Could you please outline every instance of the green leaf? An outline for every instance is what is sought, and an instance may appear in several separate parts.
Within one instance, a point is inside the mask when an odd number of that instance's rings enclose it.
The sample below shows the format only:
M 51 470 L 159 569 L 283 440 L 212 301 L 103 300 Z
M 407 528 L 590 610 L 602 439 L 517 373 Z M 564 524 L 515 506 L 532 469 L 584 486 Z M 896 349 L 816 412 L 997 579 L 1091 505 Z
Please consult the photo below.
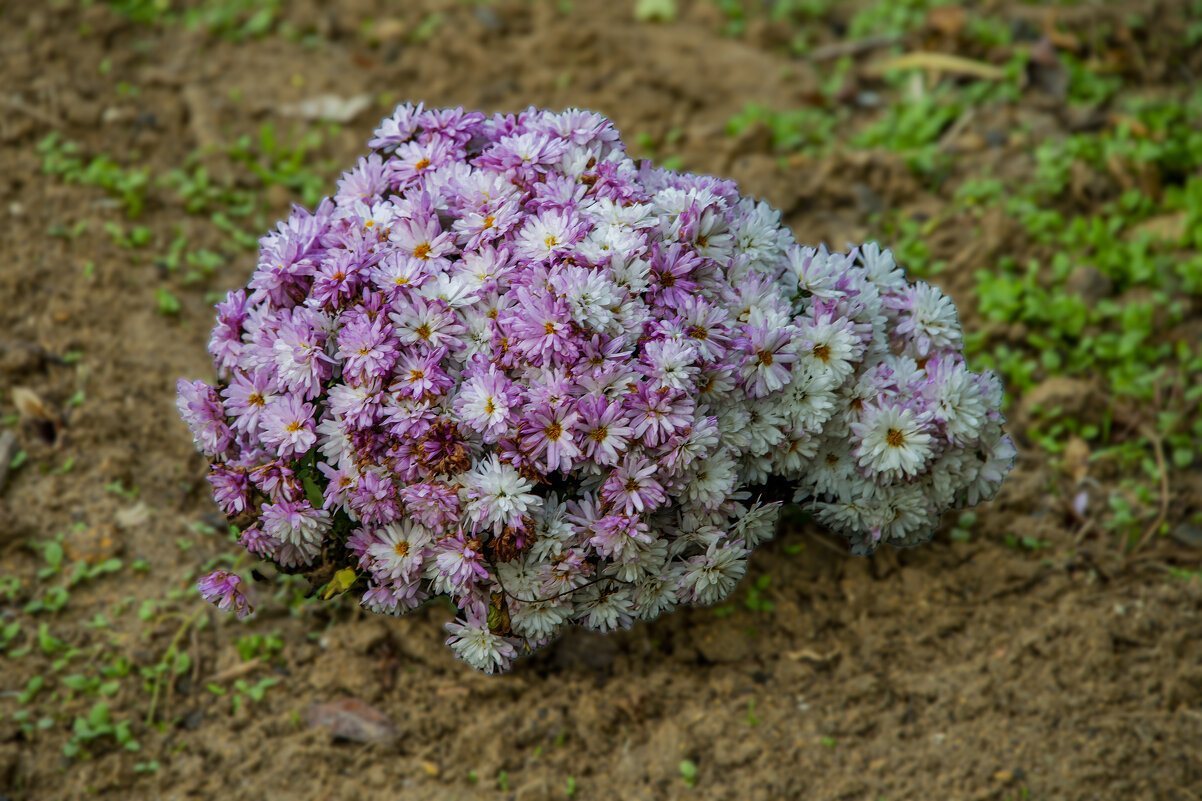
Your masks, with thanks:
M 636 0 L 634 12 L 635 19 L 641 22 L 670 22 L 676 19 L 678 12 L 675 0 Z
M 324 497 L 323 492 L 309 472 L 305 471 L 302 475 L 302 481 L 307 498 L 314 509 L 321 509 L 324 502 Z
M 106 729 L 110 726 L 111 720 L 109 706 L 104 702 L 99 700 L 90 711 L 87 720 L 88 725 L 94 730 Z
M 335 595 L 346 591 L 354 584 L 358 577 L 357 572 L 352 568 L 343 568 L 336 572 L 333 578 L 328 584 L 322 597 L 327 599 Z

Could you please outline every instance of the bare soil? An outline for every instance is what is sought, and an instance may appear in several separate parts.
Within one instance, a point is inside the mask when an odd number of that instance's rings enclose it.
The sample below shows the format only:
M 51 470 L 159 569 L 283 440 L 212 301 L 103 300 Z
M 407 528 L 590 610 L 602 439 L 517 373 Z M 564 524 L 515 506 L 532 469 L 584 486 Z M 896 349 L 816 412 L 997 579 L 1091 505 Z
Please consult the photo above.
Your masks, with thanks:
M 27 459 L 0 491 L 0 572 L 21 580 L 0 621 L 20 620 L 27 656 L 0 659 L 0 797 L 11 799 L 561 799 L 632 799 L 1198 799 L 1202 783 L 1202 582 L 1170 579 L 1170 564 L 1197 565 L 1199 551 L 1165 540 L 1122 559 L 1112 539 L 1080 533 L 1064 511 L 1062 469 L 1026 441 L 1021 418 L 1013 425 L 1023 456 L 997 501 L 983 508 L 967 542 L 942 535 L 923 549 L 856 558 L 809 524 L 792 524 L 755 556 L 749 581 L 766 574 L 771 612 L 748 609 L 738 589 L 728 615 L 694 608 L 614 636 L 572 634 L 500 677 L 474 675 L 442 643 L 449 610 L 435 605 L 399 620 L 371 617 L 348 605 L 295 604 L 262 583 L 256 617 L 246 625 L 207 609 L 181 640 L 193 663 L 161 689 L 150 724 L 151 686 L 137 672 L 155 665 L 198 602 L 187 591 L 201 563 L 235 547 L 196 523 L 222 525 L 203 479 L 205 469 L 174 409 L 175 380 L 212 375 L 205 347 L 214 314 L 204 293 L 244 285 L 253 267 L 253 253 L 228 258 L 197 288 L 164 271 L 160 256 L 181 231 L 195 247 L 219 248 L 223 235 L 164 191 L 152 190 L 142 219 L 153 239 L 142 250 L 118 247 L 102 225 L 131 225 L 105 191 L 44 176 L 34 146 L 51 132 L 157 176 L 183 164 L 191 152 L 255 134 L 264 122 L 295 133 L 314 123 L 285 118 L 279 109 L 313 96 L 370 94 L 374 104 L 327 137 L 312 159 L 318 169 L 350 167 L 387 104 L 408 99 L 487 110 L 579 106 L 609 114 L 632 145 L 638 132 L 670 145 L 687 169 L 726 176 L 783 209 L 800 241 L 838 245 L 876 235 L 867 215 L 880 207 L 939 211 L 951 195 L 914 177 L 894 153 L 839 152 L 827 159 L 781 161 L 761 135 L 727 136 L 726 122 L 751 102 L 781 109 L 813 103 L 821 77 L 814 63 L 790 53 L 767 22 L 733 39 L 713 4 L 686 1 L 672 24 L 637 23 L 630 3 L 577 3 L 570 14 L 551 3 L 294 2 L 280 13 L 303 38 L 274 34 L 237 42 L 180 24 L 140 24 L 98 5 L 23 1 L 0 9 L 0 415 L 16 414 L 15 387 L 33 391 L 54 420 L 13 426 Z M 134 670 L 109 702 L 113 720 L 129 720 L 140 752 L 100 738 L 72 760 L 62 754 L 76 718 L 96 701 L 55 689 L 52 660 L 35 641 L 41 623 L 80 653 L 66 674 L 127 656 Z M 56 613 L 20 611 L 43 592 L 38 555 L 26 545 L 63 532 L 69 559 L 122 558 L 124 570 L 72 588 L 69 604 Z M 985 219 L 982 229 L 933 238 L 932 253 L 951 265 L 936 280 L 964 306 L 973 289 L 972 275 L 1010 247 L 1005 221 Z M 401 732 L 396 741 L 360 744 L 304 723 L 312 703 L 355 697 L 388 716 Z M 45 730 L 25 731 L 15 718 L 16 697 L 36 674 L 58 695 Z M 1032 169 L 1026 144 L 964 152 L 963 161 L 992 160 L 1000 171 Z M 254 632 L 279 634 L 279 655 L 245 668 L 234 643 Z M 235 680 L 279 679 L 260 701 L 231 712 Z M 258 178 L 207 155 L 214 180 L 258 192 Z M 1197 475 L 1173 495 L 1172 522 L 1198 502 Z M 1024 112 L 1057 136 L 1070 123 L 1034 103 Z M 297 197 L 272 185 L 263 230 Z M 1150 88 L 1181 80 L 1147 52 Z M 181 300 L 179 314 L 160 314 L 156 290 L 165 285 Z M 434 10 L 446 17 L 419 43 L 411 33 Z M 48 231 L 82 220 L 90 227 L 75 239 Z M 824 20 L 815 41 L 838 41 L 838 25 Z M 1013 120 L 976 120 L 965 132 L 1009 125 Z M 695 787 L 681 777 L 684 759 L 696 765 Z M 100 611 L 111 619 L 108 629 L 85 626 Z M 1047 545 L 1010 548 L 1006 535 Z

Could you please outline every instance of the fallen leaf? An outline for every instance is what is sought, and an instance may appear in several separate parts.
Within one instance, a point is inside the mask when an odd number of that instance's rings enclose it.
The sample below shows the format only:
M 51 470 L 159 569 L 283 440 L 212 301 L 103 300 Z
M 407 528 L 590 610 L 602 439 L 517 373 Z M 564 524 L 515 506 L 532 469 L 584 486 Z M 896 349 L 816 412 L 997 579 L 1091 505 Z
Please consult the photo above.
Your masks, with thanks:
M 1153 217 L 1132 227 L 1129 238 L 1133 238 L 1141 234 L 1148 234 L 1153 238 L 1169 243 L 1176 243 L 1184 237 L 1188 229 L 1186 212 L 1180 212 Z
M 285 104 L 278 109 L 281 114 L 308 120 L 326 120 L 338 123 L 348 123 L 371 105 L 372 101 L 370 94 L 357 95 L 348 98 L 330 94 L 312 97 L 295 103 Z
M 1071 435 L 1064 450 L 1063 463 L 1065 472 L 1074 484 L 1079 484 L 1088 475 L 1091 450 L 1087 442 L 1079 436 Z
M 677 17 L 677 9 L 675 0 L 636 0 L 634 13 L 635 19 L 641 22 L 671 22 Z
M 32 390 L 22 387 L 14 387 L 11 391 L 11 397 L 22 421 L 31 425 L 40 437 L 48 444 L 52 444 L 57 441 L 59 432 L 63 425 L 63 419 L 61 415 L 47 406 L 37 393 Z
M 142 528 L 151 516 L 151 511 L 142 501 L 131 506 L 118 510 L 114 515 L 114 521 L 119 529 L 129 531 Z
M 1005 71 L 999 67 L 984 62 L 940 52 L 920 51 L 874 62 L 865 67 L 865 73 L 872 77 L 881 76 L 890 71 L 906 69 L 924 69 L 929 71 L 970 76 L 987 80 L 1002 80 L 1005 76 Z
M 958 36 L 964 26 L 966 18 L 966 13 L 964 8 L 960 6 L 936 6 L 927 13 L 927 26 L 933 30 L 951 37 Z
M 1038 41 L 1029 49 L 1025 75 L 1027 85 L 1032 86 L 1059 100 L 1063 100 L 1066 96 L 1070 78 L 1068 72 L 1051 41 L 1045 37 Z
M 39 420 L 52 421 L 58 416 L 53 414 L 35 391 L 19 386 L 11 390 L 12 399 L 15 406 L 22 419 L 29 420 Z
M 356 742 L 379 742 L 392 741 L 399 737 L 400 731 L 390 718 L 377 709 L 356 698 L 345 698 L 333 701 L 316 703 L 310 706 L 306 714 L 306 722 L 310 728 L 328 727 L 335 738 L 350 740 Z
M 828 663 L 839 655 L 839 648 L 835 647 L 828 654 L 821 654 L 811 649 L 804 649 L 788 652 L 784 654 L 790 659 L 796 661 L 804 660 L 819 663 Z

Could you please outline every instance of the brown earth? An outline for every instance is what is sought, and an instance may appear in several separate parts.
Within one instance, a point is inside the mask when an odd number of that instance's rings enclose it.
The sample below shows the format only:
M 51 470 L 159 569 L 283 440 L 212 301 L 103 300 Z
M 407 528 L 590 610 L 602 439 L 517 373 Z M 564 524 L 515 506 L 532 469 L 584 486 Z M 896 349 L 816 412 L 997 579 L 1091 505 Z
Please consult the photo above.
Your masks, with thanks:
M 0 499 L 0 572 L 21 580 L 0 621 L 19 621 L 31 654 L 0 660 L 0 798 L 521 799 L 588 799 L 1198 799 L 1202 790 L 1202 582 L 1168 579 L 1169 563 L 1197 563 L 1197 553 L 1165 542 L 1120 560 L 1113 540 L 1081 534 L 1058 497 L 1064 474 L 1016 431 L 1024 456 L 997 500 L 981 510 L 969 542 L 940 537 L 922 549 L 852 559 L 826 534 L 795 524 L 754 557 L 751 577 L 767 575 L 773 611 L 692 609 L 611 637 L 572 634 L 500 677 L 476 676 L 442 645 L 448 610 L 436 605 L 399 620 L 373 618 L 347 605 L 317 608 L 260 584 L 259 612 L 248 625 L 204 609 L 196 627 L 181 626 L 198 606 L 188 589 L 201 562 L 234 548 L 196 523 L 221 524 L 203 481 L 205 467 L 174 411 L 175 378 L 211 375 L 205 348 L 213 313 L 204 293 L 245 284 L 254 255 L 228 258 L 197 288 L 155 263 L 180 228 L 192 245 L 219 249 L 224 236 L 164 191 L 152 191 L 142 219 L 153 239 L 142 251 L 115 246 L 102 223 L 128 224 L 105 191 L 41 175 L 35 145 L 50 131 L 158 176 L 182 164 L 195 149 L 229 143 L 271 121 L 281 132 L 304 128 L 279 110 L 311 96 L 368 94 L 378 101 L 324 140 L 313 161 L 349 167 L 387 105 L 407 99 L 488 110 L 577 105 L 609 114 L 632 143 L 639 131 L 670 144 L 687 169 L 724 175 L 783 209 L 799 240 L 840 245 L 876 234 L 866 215 L 875 207 L 942 210 L 951 194 L 918 181 L 894 154 L 855 152 L 782 166 L 761 133 L 728 138 L 725 123 L 751 101 L 780 109 L 812 102 L 820 78 L 813 63 L 788 54 L 767 22 L 740 39 L 724 36 L 715 6 L 694 1 L 670 25 L 635 22 L 630 3 L 577 3 L 570 14 L 553 3 L 291 3 L 282 16 L 302 37 L 275 35 L 238 43 L 181 25 L 125 21 L 106 7 L 24 1 L 0 9 L 0 416 L 17 412 L 17 386 L 33 391 L 56 421 L 14 426 L 28 463 L 10 473 Z M 101 738 L 73 760 L 62 755 L 74 721 L 95 703 L 59 689 L 40 702 L 47 728 L 23 732 L 16 699 L 33 675 L 56 676 L 33 634 L 40 623 L 80 653 L 67 673 L 125 654 L 134 668 L 109 703 L 113 720 L 129 720 L 142 750 L 130 753 Z M 43 564 L 27 544 L 60 532 L 70 559 L 123 558 L 125 570 L 75 587 L 62 612 L 29 614 L 20 607 L 43 592 L 34 572 Z M 972 293 L 972 275 L 1009 246 L 1000 219 L 980 234 L 945 232 L 931 241 L 933 255 L 952 264 L 937 280 L 962 304 Z M 311 704 L 354 696 L 386 714 L 401 730 L 396 742 L 357 744 L 304 725 Z M 153 667 L 178 631 L 192 661 L 156 698 L 137 671 Z M 243 668 L 234 641 L 253 632 L 281 635 L 279 657 Z M 278 678 L 261 702 L 231 712 L 231 698 L 207 689 Z M 1031 169 L 1022 146 L 977 153 L 1003 170 Z M 213 177 L 258 192 L 256 178 L 210 154 Z M 272 185 L 262 231 L 296 197 Z M 158 313 L 159 286 L 170 286 L 183 305 L 177 316 Z M 425 13 L 447 14 L 428 39 L 410 41 Z M 1064 122 L 1034 105 L 1023 112 L 1055 134 Z M 82 220 L 91 224 L 77 239 L 47 233 Z M 100 611 L 112 618 L 108 630 L 82 625 Z M 1149 62 L 1149 82 L 1179 80 Z M 1042 544 L 1033 550 L 1006 546 L 1006 535 Z M 681 777 L 683 759 L 696 765 L 695 787 Z M 161 603 L 143 622 L 135 612 L 147 602 Z M 828 25 L 816 41 L 838 39 Z

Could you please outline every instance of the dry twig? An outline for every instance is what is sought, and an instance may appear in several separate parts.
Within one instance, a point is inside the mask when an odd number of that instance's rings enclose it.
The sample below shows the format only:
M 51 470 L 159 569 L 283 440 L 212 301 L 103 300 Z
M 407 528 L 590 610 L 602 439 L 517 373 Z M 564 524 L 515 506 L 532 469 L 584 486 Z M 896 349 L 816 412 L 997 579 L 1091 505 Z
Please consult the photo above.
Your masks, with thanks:
M 810 61 L 823 61 L 836 59 L 845 56 L 855 55 L 895 43 L 901 39 L 901 35 L 895 33 L 874 36 L 852 41 L 843 41 L 815 48 L 809 55 Z
M 1167 463 L 1165 458 L 1162 438 L 1149 426 L 1143 426 L 1140 431 L 1152 443 L 1158 472 L 1160 477 L 1160 501 L 1158 514 L 1131 551 L 1128 556 L 1135 554 L 1155 535 L 1167 518 L 1170 492 Z

